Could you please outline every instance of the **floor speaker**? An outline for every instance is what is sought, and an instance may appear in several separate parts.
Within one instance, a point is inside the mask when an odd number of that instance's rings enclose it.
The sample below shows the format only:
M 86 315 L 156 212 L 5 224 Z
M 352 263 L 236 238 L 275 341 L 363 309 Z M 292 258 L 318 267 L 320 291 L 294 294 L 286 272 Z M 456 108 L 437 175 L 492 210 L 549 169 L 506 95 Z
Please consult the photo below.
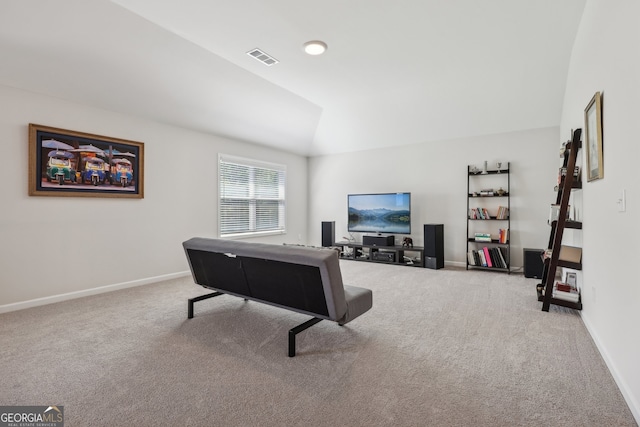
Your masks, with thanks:
M 425 267 L 435 269 L 444 268 L 444 247 L 443 224 L 424 224 L 424 263 Z
M 321 234 L 322 238 L 322 246 L 327 247 L 334 246 L 335 242 L 335 221 L 322 221 L 322 230 Z
M 541 255 L 544 251 L 543 249 L 537 249 L 523 248 L 524 276 L 527 278 L 532 278 L 541 279 L 543 274 L 544 268 L 544 264 Z

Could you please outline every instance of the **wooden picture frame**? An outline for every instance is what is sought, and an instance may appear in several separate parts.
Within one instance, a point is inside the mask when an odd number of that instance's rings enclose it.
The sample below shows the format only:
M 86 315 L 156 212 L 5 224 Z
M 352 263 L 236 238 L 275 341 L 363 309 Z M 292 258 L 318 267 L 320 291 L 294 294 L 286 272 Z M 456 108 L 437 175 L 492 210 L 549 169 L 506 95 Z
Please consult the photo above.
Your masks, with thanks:
M 600 92 L 597 91 L 585 109 L 584 115 L 585 121 L 587 181 L 591 181 L 604 178 L 603 161 L 603 149 L 602 126 L 602 98 Z
M 98 197 L 143 199 L 144 195 L 144 143 L 33 124 L 29 124 L 29 196 Z

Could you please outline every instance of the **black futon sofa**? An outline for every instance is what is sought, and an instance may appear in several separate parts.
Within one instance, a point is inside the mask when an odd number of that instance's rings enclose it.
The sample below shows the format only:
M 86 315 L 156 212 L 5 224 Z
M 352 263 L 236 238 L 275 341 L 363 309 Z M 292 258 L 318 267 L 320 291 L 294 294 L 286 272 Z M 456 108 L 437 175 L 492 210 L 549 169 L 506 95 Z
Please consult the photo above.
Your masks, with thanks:
M 245 242 L 219 239 L 193 238 L 183 243 L 194 281 L 198 284 L 215 292 L 197 297 L 188 300 L 188 318 L 193 318 L 193 306 L 195 302 L 221 295 L 226 294 L 279 307 L 312 316 L 310 320 L 289 330 L 289 357 L 295 356 L 295 335 L 323 320 L 330 320 L 344 325 L 372 308 L 372 292 L 368 289 L 343 285 L 338 253 L 335 249 Z

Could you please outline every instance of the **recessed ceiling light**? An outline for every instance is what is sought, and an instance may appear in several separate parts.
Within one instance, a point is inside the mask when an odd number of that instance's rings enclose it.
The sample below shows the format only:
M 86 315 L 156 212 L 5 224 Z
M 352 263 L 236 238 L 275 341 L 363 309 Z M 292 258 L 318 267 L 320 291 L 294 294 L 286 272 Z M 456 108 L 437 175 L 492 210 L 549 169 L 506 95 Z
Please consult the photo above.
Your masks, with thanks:
M 307 54 L 312 55 L 319 55 L 323 54 L 326 50 L 327 48 L 327 44 L 321 41 L 315 40 L 304 43 L 304 49 Z

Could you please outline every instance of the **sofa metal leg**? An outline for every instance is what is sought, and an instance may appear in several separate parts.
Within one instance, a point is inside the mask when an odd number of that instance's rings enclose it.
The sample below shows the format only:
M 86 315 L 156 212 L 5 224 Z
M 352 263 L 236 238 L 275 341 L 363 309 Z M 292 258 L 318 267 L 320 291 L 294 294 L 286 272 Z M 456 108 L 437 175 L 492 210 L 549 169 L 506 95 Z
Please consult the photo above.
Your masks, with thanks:
M 213 293 L 212 293 L 196 297 L 188 300 L 188 318 L 190 319 L 194 317 L 193 310 L 194 303 L 203 300 L 207 299 L 221 295 L 223 295 L 223 293 L 219 292 L 215 292 Z
M 296 348 L 295 340 L 295 336 L 299 333 L 318 323 L 324 319 L 317 318 L 313 318 L 289 330 L 289 342 L 288 357 L 295 357 L 295 346 Z

